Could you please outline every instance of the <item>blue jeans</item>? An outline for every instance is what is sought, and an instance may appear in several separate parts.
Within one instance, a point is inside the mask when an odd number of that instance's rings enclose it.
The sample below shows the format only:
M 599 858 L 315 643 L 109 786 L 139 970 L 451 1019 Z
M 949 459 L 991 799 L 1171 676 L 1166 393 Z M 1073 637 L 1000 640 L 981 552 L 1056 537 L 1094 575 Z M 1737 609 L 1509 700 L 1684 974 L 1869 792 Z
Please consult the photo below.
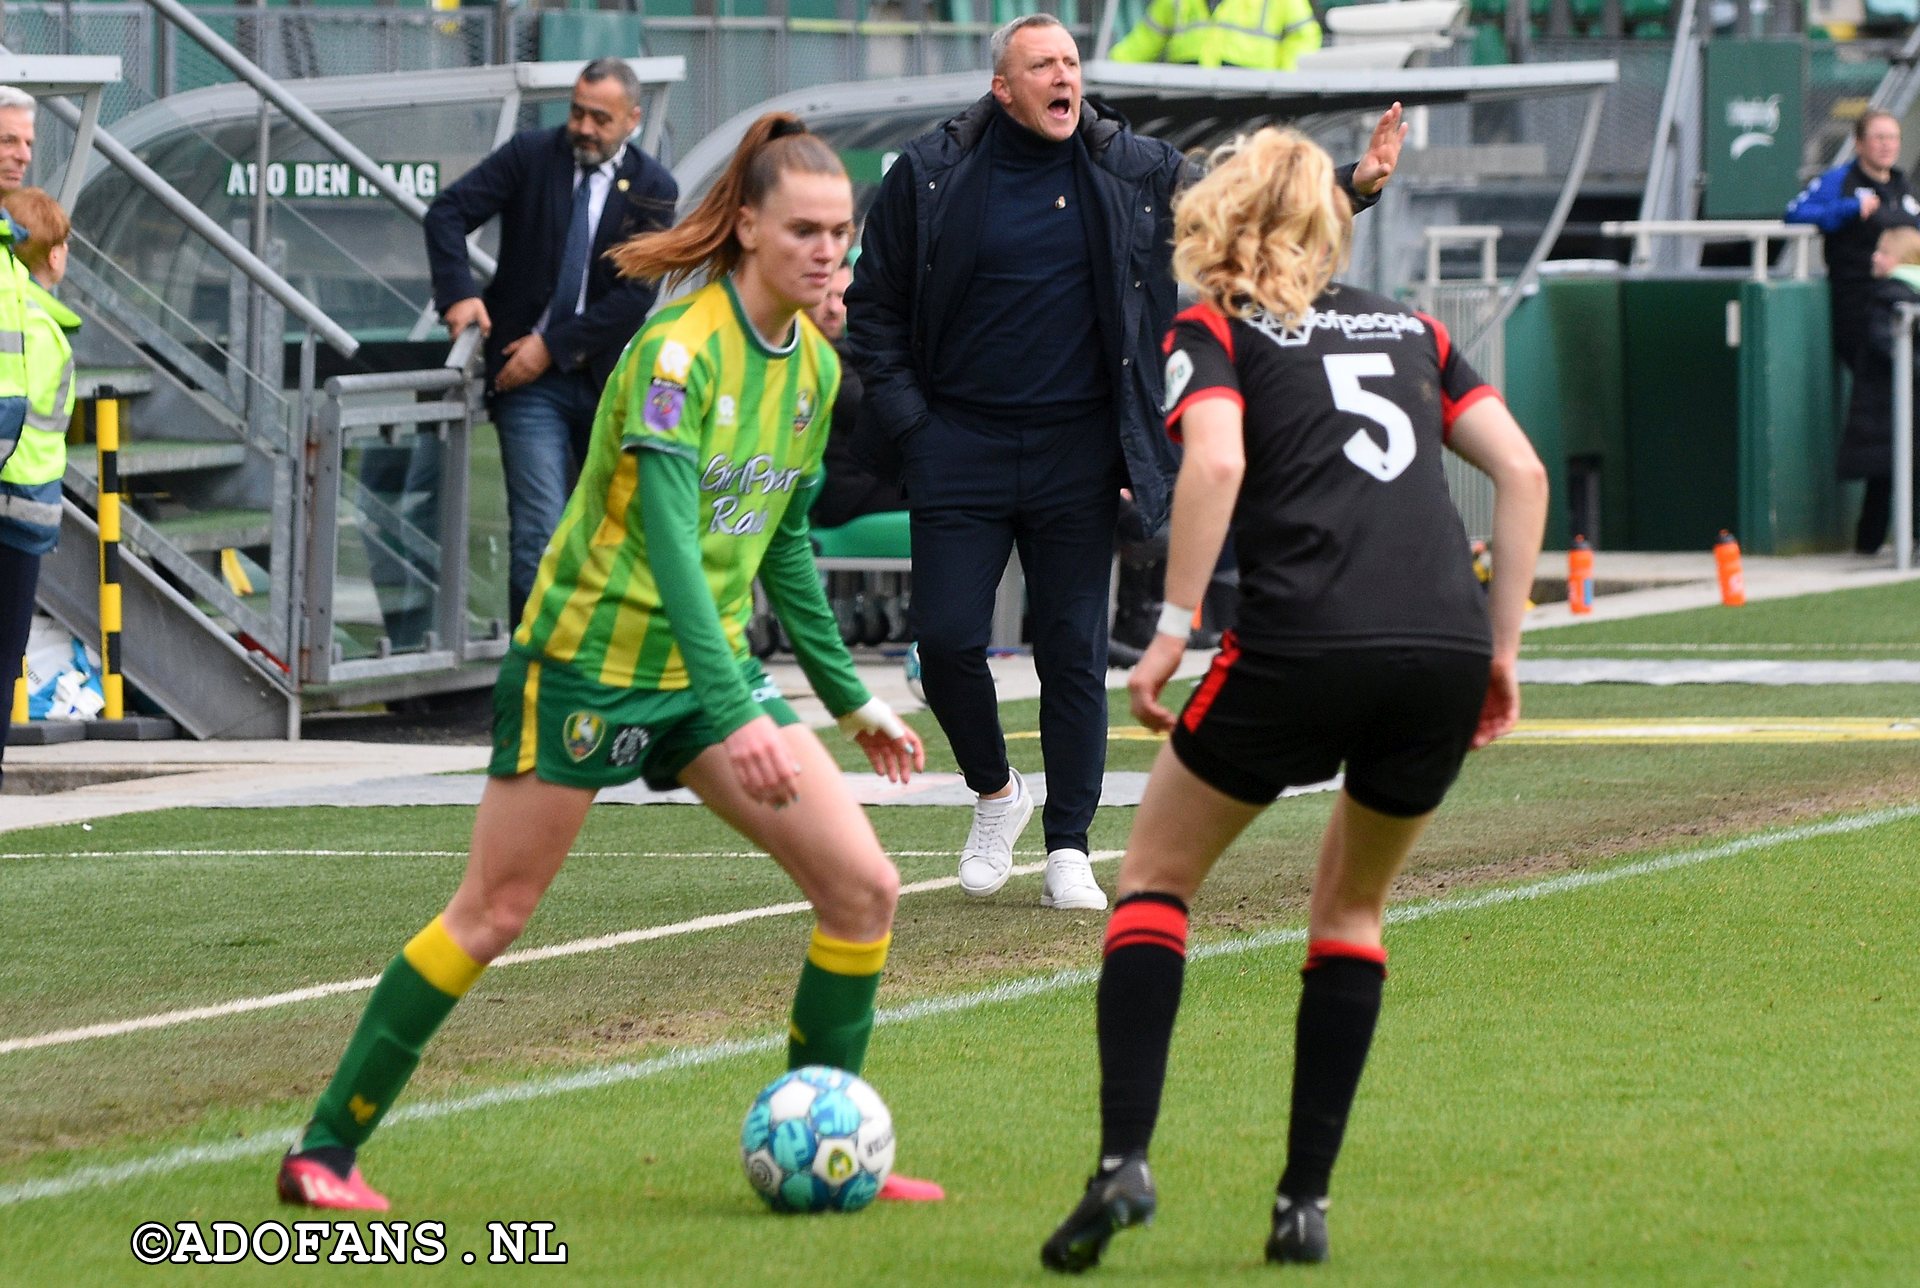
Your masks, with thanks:
M 549 371 L 537 380 L 493 398 L 492 411 L 500 443 L 509 519 L 509 629 L 517 628 L 541 558 L 563 512 L 588 446 L 600 392 L 584 373 Z

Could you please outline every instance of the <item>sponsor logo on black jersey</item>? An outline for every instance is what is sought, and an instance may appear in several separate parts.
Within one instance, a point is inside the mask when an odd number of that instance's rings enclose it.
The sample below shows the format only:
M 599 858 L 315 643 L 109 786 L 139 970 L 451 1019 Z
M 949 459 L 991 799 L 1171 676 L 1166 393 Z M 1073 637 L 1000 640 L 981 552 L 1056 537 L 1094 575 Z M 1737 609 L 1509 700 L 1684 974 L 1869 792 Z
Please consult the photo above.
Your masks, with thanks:
M 1269 314 L 1259 313 L 1248 319 L 1250 325 L 1283 348 L 1308 345 L 1314 331 L 1338 331 L 1345 340 L 1399 340 L 1405 334 L 1424 335 L 1428 329 L 1418 317 L 1403 313 L 1374 312 L 1353 314 L 1336 311 L 1310 310 L 1305 322 L 1290 326 L 1283 325 Z

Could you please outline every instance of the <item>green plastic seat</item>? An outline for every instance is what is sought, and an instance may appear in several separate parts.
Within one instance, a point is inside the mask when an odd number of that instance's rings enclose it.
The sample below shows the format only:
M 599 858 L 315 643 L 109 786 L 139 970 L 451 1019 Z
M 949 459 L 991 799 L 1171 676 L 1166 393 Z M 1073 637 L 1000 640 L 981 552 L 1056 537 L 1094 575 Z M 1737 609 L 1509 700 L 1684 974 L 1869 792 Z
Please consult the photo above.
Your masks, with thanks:
M 859 516 L 837 528 L 814 528 L 811 532 L 817 555 L 824 558 L 885 558 L 898 559 L 911 557 L 909 513 L 905 511 L 886 511 Z
M 1480 24 L 1472 28 L 1470 64 L 1476 66 L 1494 66 L 1507 64 L 1509 60 L 1505 34 L 1499 26 Z

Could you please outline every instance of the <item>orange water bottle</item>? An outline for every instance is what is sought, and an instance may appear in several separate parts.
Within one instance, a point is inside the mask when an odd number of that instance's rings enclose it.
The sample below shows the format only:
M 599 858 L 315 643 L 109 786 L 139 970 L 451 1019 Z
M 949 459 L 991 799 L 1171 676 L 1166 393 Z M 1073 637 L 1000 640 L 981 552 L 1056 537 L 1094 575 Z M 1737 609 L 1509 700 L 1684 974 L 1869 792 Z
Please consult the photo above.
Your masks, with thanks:
M 1740 549 L 1735 536 L 1723 528 L 1716 541 L 1714 551 L 1722 603 L 1727 606 L 1742 606 L 1746 601 Z
M 1582 534 L 1574 539 L 1568 555 L 1568 602 L 1570 611 L 1577 615 L 1591 614 L 1593 603 L 1593 552 L 1590 544 Z

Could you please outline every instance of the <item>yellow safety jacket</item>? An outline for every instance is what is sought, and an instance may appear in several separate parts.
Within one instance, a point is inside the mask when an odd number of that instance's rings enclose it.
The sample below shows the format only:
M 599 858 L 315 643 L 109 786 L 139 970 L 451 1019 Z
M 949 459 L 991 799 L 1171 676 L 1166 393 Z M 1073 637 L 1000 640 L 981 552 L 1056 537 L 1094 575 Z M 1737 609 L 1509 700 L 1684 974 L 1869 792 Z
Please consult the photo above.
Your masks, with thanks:
M 1267 70 L 1291 70 L 1301 54 L 1320 48 L 1323 39 L 1309 0 L 1222 0 L 1210 7 L 1207 0 L 1153 0 L 1144 19 L 1109 51 L 1109 59 L 1120 62 L 1160 62 L 1211 67 L 1230 66 Z
M 24 397 L 26 393 L 24 354 L 24 306 L 25 286 L 31 279 L 25 267 L 11 254 L 17 231 L 10 219 L 0 213 L 0 260 L 9 271 L 0 274 L 0 398 Z M 0 445 L 0 456 L 4 456 L 5 448 Z
M 61 486 L 66 464 L 66 434 L 76 401 L 75 368 L 68 332 L 79 328 L 81 319 L 21 270 L 20 289 L 12 292 L 24 312 L 21 368 L 26 382 L 25 412 L 16 442 L 0 467 L 0 541 L 28 554 L 43 553 L 56 545 L 60 526 Z M 0 426 L 14 423 L 8 415 Z M 8 256 L 9 267 L 18 264 Z

